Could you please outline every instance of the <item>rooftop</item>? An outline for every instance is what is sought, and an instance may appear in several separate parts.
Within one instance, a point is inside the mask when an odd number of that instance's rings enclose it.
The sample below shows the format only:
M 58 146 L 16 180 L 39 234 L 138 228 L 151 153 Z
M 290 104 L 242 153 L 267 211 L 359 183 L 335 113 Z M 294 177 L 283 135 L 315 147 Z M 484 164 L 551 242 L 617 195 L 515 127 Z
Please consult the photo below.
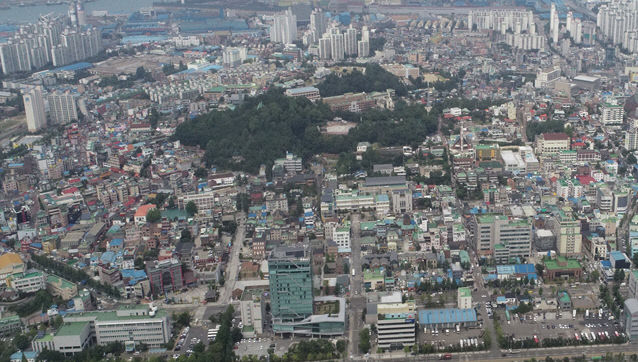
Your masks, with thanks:
M 70 322 L 63 325 L 62 325 L 58 331 L 57 330 L 56 336 L 73 336 L 81 334 L 82 332 L 86 327 L 88 323 L 89 322 Z

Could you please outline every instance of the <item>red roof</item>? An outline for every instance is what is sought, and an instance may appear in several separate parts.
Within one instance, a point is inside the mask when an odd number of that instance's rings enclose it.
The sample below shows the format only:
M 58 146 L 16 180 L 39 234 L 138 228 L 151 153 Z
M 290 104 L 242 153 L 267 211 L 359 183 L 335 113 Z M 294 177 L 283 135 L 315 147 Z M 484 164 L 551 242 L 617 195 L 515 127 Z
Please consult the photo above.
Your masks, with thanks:
M 80 190 L 76 187 L 72 187 L 62 190 L 62 193 L 65 194 L 72 194 L 79 191 Z
M 595 182 L 595 179 L 592 177 L 588 175 L 579 175 L 581 176 L 577 176 L 577 178 L 582 185 L 587 185 L 593 182 Z
M 134 217 L 142 217 L 147 215 L 148 211 L 156 207 L 154 204 L 147 204 L 140 206 L 137 210 Z
M 568 140 L 569 138 L 567 134 L 560 132 L 558 133 L 545 133 L 542 135 L 545 141 L 546 140 L 556 141 L 561 140 Z

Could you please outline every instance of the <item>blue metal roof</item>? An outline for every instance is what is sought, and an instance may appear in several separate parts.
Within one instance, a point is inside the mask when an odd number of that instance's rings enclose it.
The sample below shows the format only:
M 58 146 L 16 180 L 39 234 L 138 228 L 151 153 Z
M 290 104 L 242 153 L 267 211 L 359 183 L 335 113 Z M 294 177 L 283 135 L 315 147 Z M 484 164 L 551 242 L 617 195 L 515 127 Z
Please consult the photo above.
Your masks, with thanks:
M 427 309 L 419 311 L 419 323 L 427 325 L 434 324 L 446 324 L 453 323 L 474 322 L 478 321 L 475 309 L 463 309 L 451 308 L 449 309 Z

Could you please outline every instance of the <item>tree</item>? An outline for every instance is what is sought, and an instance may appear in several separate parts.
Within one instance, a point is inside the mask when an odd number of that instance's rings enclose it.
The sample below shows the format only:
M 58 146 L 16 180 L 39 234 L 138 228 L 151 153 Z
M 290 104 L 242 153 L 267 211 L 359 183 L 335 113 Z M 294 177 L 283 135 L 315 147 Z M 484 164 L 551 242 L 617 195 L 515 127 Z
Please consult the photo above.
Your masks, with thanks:
M 242 340 L 243 339 L 243 335 L 241 331 L 242 330 L 237 327 L 234 327 L 231 332 L 233 343 L 236 343 Z
M 370 333 L 368 328 L 365 328 L 360 331 L 359 336 L 360 340 L 359 342 L 359 346 L 358 346 L 361 353 L 368 353 L 370 349 Z
M 30 344 L 29 339 L 26 335 L 22 334 L 18 334 L 20 335 L 15 336 L 13 340 L 13 343 L 17 349 L 21 350 L 25 350 L 29 345 Z
M 57 315 L 53 320 L 51 325 L 52 325 L 53 328 L 57 330 L 57 328 L 58 330 L 63 323 L 63 320 L 61 316 L 59 315 Z
M 538 291 L 540 297 L 541 295 L 542 297 L 543 292 L 543 288 L 541 286 Z
M 338 340 L 336 344 L 336 348 L 339 353 L 342 354 L 345 352 L 347 343 L 345 340 Z
M 158 208 L 153 208 L 148 211 L 146 217 L 147 222 L 152 223 L 158 222 L 161 218 L 161 213 Z
M 637 160 L 633 153 L 629 153 L 629 154 L 626 159 L 627 164 L 632 165 L 636 164 L 637 162 Z
M 193 239 L 191 233 L 189 229 L 183 229 L 181 232 L 180 242 L 191 242 Z
M 145 264 L 143 258 L 141 257 L 137 257 L 135 260 L 134 265 L 135 269 L 136 269 L 140 270 L 145 268 Z
M 189 215 L 190 216 L 191 216 L 195 215 L 198 211 L 197 205 L 192 201 L 189 201 L 186 206 L 186 210 Z

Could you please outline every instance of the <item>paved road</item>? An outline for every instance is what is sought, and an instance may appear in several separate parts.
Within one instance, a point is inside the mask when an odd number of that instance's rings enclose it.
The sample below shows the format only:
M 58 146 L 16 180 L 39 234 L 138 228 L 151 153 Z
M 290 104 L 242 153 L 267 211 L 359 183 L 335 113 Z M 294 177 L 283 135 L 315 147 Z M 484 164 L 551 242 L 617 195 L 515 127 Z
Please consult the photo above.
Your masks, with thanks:
M 618 354 L 623 353 L 628 356 L 638 352 L 638 345 L 632 344 L 627 344 L 623 345 L 597 345 L 551 348 L 543 348 L 524 350 L 514 354 L 503 355 L 505 351 L 499 351 L 499 356 L 492 356 L 491 352 L 482 352 L 452 353 L 452 361 L 471 361 L 475 362 L 492 361 L 514 362 L 534 358 L 538 360 L 543 360 L 548 356 L 554 358 L 561 357 L 578 357 L 584 355 L 588 357 L 603 356 L 608 353 Z M 359 356 L 352 358 L 352 360 L 367 361 L 432 361 L 439 360 L 439 354 L 411 356 L 401 351 L 391 353 L 385 353 L 381 355 L 373 354 L 367 357 Z
M 232 293 L 235 288 L 236 280 L 237 282 L 240 263 L 239 256 L 245 234 L 244 213 L 238 213 L 238 220 L 239 220 L 231 250 L 228 263 L 227 263 L 224 277 L 225 283 L 221 290 L 219 300 L 213 304 L 218 304 L 225 305 L 229 303 Z
M 363 327 L 362 314 L 365 307 L 365 298 L 362 293 L 363 278 L 361 268 L 361 255 L 360 232 L 360 214 L 352 214 L 352 223 L 351 228 L 352 232 L 351 239 L 351 250 L 352 254 L 351 263 L 351 268 L 355 270 L 355 276 L 351 276 L 349 326 L 349 356 L 358 355 L 359 332 Z

